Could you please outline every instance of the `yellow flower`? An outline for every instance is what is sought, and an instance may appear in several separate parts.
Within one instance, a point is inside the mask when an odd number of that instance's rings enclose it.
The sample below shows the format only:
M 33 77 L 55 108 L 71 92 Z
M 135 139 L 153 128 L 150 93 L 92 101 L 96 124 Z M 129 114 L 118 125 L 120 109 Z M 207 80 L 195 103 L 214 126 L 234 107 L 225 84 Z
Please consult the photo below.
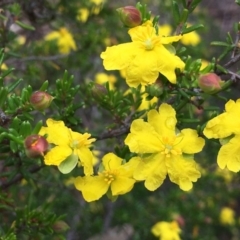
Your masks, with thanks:
M 183 35 L 182 39 L 181 37 L 181 42 L 185 45 L 190 45 L 195 46 L 199 44 L 201 39 L 200 40 L 200 36 L 194 31 Z
M 0 67 L 1 70 L 7 70 L 8 68 L 6 64 L 4 63 L 2 63 Z
M 103 0 L 90 0 L 91 3 L 95 5 L 95 7 L 94 5 L 91 12 L 96 15 L 99 14 L 102 8 L 103 4 L 105 1 Z
M 151 232 L 157 237 L 161 237 L 158 239 L 163 240 L 180 240 L 179 234 L 181 233 L 181 229 L 180 229 L 178 224 L 176 221 L 168 222 L 162 221 L 157 223 L 152 227 Z
M 77 49 L 76 44 L 71 33 L 65 28 L 62 28 L 58 31 L 54 31 L 50 33 L 45 36 L 45 40 L 48 41 L 56 40 L 57 41 L 58 49 L 59 47 L 59 52 L 63 54 L 67 54 L 70 53 L 71 50 L 75 50 L 74 51 Z
M 187 191 L 192 188 L 192 182 L 196 182 L 201 175 L 193 158 L 193 154 L 201 151 L 204 145 L 204 139 L 200 138 L 195 130 L 189 129 L 184 129 L 181 131 L 176 131 L 176 126 L 177 120 L 175 116 L 176 114 L 175 110 L 169 105 L 164 103 L 159 108 L 159 113 L 155 110 L 150 110 L 148 113 L 148 122 L 145 122 L 141 119 L 134 120 L 131 126 L 130 133 L 125 140 L 125 144 L 129 146 L 131 152 L 134 152 L 142 155 L 142 160 L 137 167 L 133 177 L 137 180 L 145 180 L 145 187 L 149 190 L 154 191 L 162 184 L 167 174 L 172 182 L 178 184 L 181 189 Z
M 221 209 L 220 216 L 220 222 L 224 225 L 233 225 L 235 224 L 235 220 L 234 218 L 235 214 L 234 210 L 228 207 L 225 207 Z
M 231 99 L 226 103 L 225 108 L 225 112 L 214 118 L 209 121 L 206 126 L 203 132 L 207 138 L 220 138 L 220 139 L 229 137 L 230 138 L 222 142 L 223 146 L 220 149 L 217 158 L 217 162 L 220 168 L 223 169 L 226 167 L 231 171 L 236 172 L 240 171 L 240 148 L 239 144 L 240 140 L 240 98 L 235 102 Z
M 201 38 L 200 38 L 199 34 L 194 31 L 183 35 L 181 39 L 179 40 L 185 45 L 190 45 L 195 46 L 200 43 Z M 170 25 L 166 24 L 164 25 L 160 25 L 159 28 L 159 33 L 163 36 L 168 36 L 170 35 L 172 31 L 172 27 Z M 190 26 L 192 26 L 188 24 L 188 28 Z
M 47 141 L 55 146 L 44 156 L 44 161 L 46 165 L 54 165 L 58 166 L 65 160 L 70 157 L 80 158 L 79 159 L 84 169 L 84 174 L 89 175 L 93 174 L 93 155 L 89 148 L 92 142 L 96 141 L 94 138 L 90 138 L 91 135 L 88 133 L 81 134 L 77 132 L 74 132 L 69 128 L 65 126 L 63 121 L 55 121 L 52 119 L 47 119 L 47 127 L 42 127 L 38 135 L 47 135 Z
M 140 84 L 145 85 L 154 83 L 158 77 L 159 72 L 165 76 L 171 83 L 176 83 L 176 78 L 175 69 L 178 68 L 183 69 L 185 65 L 180 58 L 176 56 L 171 53 L 165 48 L 163 44 L 169 44 L 176 41 L 180 40 L 181 36 L 166 37 L 162 37 L 157 35 L 155 29 L 150 21 L 147 21 L 144 25 L 138 26 L 130 29 L 128 33 L 129 33 L 133 42 L 116 45 L 118 46 L 107 47 L 106 51 L 101 54 L 101 58 L 104 60 L 103 64 L 106 70 L 126 70 L 126 81 L 128 85 L 132 87 L 136 87 Z
M 111 194 L 114 196 L 125 194 L 130 191 L 131 191 L 136 181 L 132 176 L 134 170 L 139 160 L 137 157 L 133 158 L 127 163 L 122 165 L 123 160 L 112 153 L 108 153 L 102 158 L 103 169 L 99 171 L 97 176 L 93 176 L 77 177 L 75 181 L 75 186 L 78 190 L 82 192 L 84 199 L 88 202 L 94 201 L 99 199 L 105 194 L 106 194 L 109 189 L 111 189 Z
M 77 17 L 76 17 L 78 21 L 83 22 L 83 23 L 86 22 L 90 14 L 89 10 L 86 8 L 82 8 L 78 10 L 78 12 Z
M 172 29 L 172 27 L 168 24 L 163 24 L 165 25 L 160 25 L 159 28 L 159 32 L 161 36 L 167 36 L 171 35 Z
M 115 88 L 114 85 L 117 80 L 115 76 L 111 74 L 107 75 L 109 74 L 103 73 L 97 73 L 95 76 L 95 82 L 102 85 L 106 83 L 107 82 L 109 83 L 109 87 L 111 91 L 112 90 Z

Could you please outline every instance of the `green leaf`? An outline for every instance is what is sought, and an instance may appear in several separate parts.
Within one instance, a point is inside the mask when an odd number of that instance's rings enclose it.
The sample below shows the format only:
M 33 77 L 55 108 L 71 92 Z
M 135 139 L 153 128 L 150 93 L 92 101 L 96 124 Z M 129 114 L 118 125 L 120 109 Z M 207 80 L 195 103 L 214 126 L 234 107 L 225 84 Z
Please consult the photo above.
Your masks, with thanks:
M 240 0 L 235 0 L 235 3 L 239 5 L 240 7 Z
M 224 42 L 218 41 L 215 41 L 211 42 L 211 45 L 214 46 L 223 46 L 230 47 L 231 45 L 231 44 Z
M 17 20 L 18 21 L 15 21 L 16 24 L 24 29 L 28 30 L 32 30 L 32 31 L 36 29 L 32 26 L 25 23 L 21 22 Z
M 173 16 L 176 24 L 179 24 L 180 22 L 180 14 L 179 7 L 176 1 L 172 1 L 172 6 Z
M 64 160 L 58 167 L 59 171 L 64 174 L 70 173 L 76 166 L 78 162 L 78 156 L 73 154 L 71 155 Z
M 182 34 L 184 34 L 192 32 L 197 30 L 201 28 L 204 28 L 204 25 L 202 24 L 198 24 L 196 25 L 195 25 L 188 27 L 184 29 L 183 28 Z

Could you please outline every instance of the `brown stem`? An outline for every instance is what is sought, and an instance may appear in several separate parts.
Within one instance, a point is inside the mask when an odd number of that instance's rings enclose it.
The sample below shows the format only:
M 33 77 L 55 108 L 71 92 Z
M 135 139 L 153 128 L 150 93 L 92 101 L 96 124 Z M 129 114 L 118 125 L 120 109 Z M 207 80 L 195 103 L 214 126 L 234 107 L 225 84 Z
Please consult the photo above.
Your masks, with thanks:
M 17 174 L 14 178 L 7 182 L 1 183 L 0 184 L 0 190 L 2 190 L 6 189 L 12 185 L 18 182 L 24 178 L 23 174 L 19 173 L 20 174 Z M 32 167 L 29 171 L 29 173 L 35 173 L 37 172 L 45 166 L 42 165 L 40 166 L 36 166 Z

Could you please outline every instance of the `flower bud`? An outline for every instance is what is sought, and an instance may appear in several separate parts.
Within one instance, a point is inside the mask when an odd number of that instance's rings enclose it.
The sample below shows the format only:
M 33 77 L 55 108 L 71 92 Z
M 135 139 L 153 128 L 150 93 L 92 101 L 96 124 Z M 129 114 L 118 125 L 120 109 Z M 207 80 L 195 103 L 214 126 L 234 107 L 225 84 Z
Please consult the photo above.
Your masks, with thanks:
M 216 93 L 217 91 L 221 90 L 221 87 L 224 82 L 214 73 L 207 73 L 207 74 L 200 76 L 198 80 L 198 84 L 199 86 L 205 93 L 212 94 Z
M 106 87 L 97 83 L 93 83 L 92 87 L 91 91 L 92 89 L 92 95 L 96 100 L 100 100 L 104 98 L 103 97 L 107 94 L 107 90 Z
M 53 99 L 53 97 L 49 94 L 45 92 L 41 91 L 36 91 L 38 92 L 33 93 L 30 98 L 30 102 L 34 108 L 35 109 L 41 111 L 49 107 Z
M 34 158 L 36 157 L 43 156 L 43 155 L 48 149 L 49 144 L 48 143 L 46 139 L 42 136 L 38 135 L 30 135 L 24 140 L 24 144 L 26 155 L 30 158 Z
M 69 228 L 69 226 L 64 221 L 60 220 L 56 222 L 53 224 L 53 230 L 58 233 L 67 231 Z
M 125 26 L 130 28 L 138 26 L 141 24 L 142 20 L 141 12 L 135 7 L 133 6 L 125 6 L 127 7 L 119 8 L 118 7 L 117 11 L 121 20 Z
M 146 91 L 149 95 L 150 96 L 154 97 L 158 97 L 162 95 L 163 93 L 163 83 L 159 80 L 158 80 L 153 84 L 149 85 L 146 87 Z

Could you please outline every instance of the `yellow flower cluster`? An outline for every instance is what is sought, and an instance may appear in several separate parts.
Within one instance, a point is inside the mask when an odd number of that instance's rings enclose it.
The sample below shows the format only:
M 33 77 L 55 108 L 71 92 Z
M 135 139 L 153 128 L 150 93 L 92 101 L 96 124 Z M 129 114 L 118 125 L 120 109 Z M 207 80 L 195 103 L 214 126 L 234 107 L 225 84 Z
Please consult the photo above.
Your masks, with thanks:
M 138 154 L 127 162 L 117 156 L 113 153 L 109 153 L 104 156 L 97 175 L 93 175 L 93 168 L 94 164 L 93 155 L 89 148 L 95 140 L 87 133 L 81 134 L 66 127 L 62 121 L 47 120 L 47 127 L 42 127 L 39 134 L 43 136 L 47 136 L 47 141 L 53 146 L 44 157 L 45 165 L 56 165 L 62 173 L 68 173 L 74 169 L 79 161 L 84 170 L 84 176 L 77 177 L 74 182 L 76 188 L 81 191 L 85 200 L 89 202 L 100 199 L 105 194 L 114 197 L 124 194 L 131 191 L 136 181 L 145 181 L 145 187 L 149 190 L 154 191 L 162 184 L 167 174 L 172 182 L 178 184 L 182 190 L 190 190 L 192 187 L 192 182 L 196 182 L 201 175 L 193 158 L 193 154 L 201 151 L 204 145 L 204 140 L 198 136 L 196 131 L 191 129 L 184 129 L 179 132 L 176 128 L 177 119 L 175 110 L 169 104 L 161 104 L 159 111 L 153 110 L 148 111 L 148 122 L 144 122 L 141 118 L 133 121 L 130 132 L 125 140 L 125 144 L 129 146 L 130 151 Z

